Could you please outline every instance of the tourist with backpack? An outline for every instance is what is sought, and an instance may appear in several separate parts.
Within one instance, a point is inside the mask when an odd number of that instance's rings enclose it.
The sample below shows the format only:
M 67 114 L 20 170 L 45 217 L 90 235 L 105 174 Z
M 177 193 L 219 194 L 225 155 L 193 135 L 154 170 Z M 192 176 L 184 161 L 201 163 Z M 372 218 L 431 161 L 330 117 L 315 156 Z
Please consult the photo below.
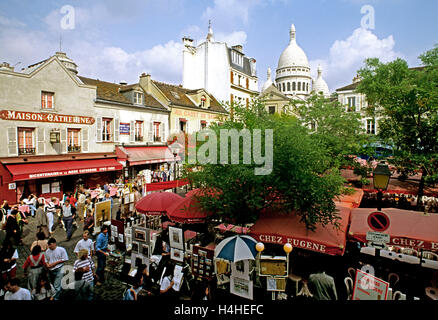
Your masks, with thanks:
M 41 274 L 46 266 L 45 257 L 44 253 L 41 250 L 41 246 L 37 245 L 33 247 L 31 254 L 26 260 L 23 266 L 24 271 L 24 275 L 28 278 L 28 288 L 31 292 L 36 286 L 39 278 Z M 28 268 L 30 269 L 28 273 Z

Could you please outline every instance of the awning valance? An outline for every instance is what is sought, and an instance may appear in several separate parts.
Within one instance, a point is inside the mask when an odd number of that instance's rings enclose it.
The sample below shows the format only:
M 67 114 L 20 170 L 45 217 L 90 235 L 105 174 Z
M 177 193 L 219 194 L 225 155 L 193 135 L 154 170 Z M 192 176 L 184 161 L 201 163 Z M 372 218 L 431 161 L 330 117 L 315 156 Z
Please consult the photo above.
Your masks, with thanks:
M 339 211 L 340 221 L 339 219 L 340 226 L 339 230 L 332 225 L 325 225 L 327 226 L 318 225 L 315 231 L 308 230 L 303 222 L 300 222 L 300 217 L 294 213 L 284 214 L 273 212 L 267 212 L 262 214 L 257 222 L 250 229 L 249 235 L 253 237 L 258 241 L 265 243 L 270 243 L 282 245 L 289 242 L 293 247 L 305 249 L 331 255 L 343 255 L 345 250 L 347 231 L 351 209 L 340 205 L 336 207 Z
M 175 158 L 168 146 L 147 146 L 143 147 L 117 147 L 116 153 L 121 160 L 128 160 L 130 165 L 137 165 L 157 163 L 170 162 L 174 162 Z M 180 159 L 177 157 L 177 161 Z
M 48 178 L 53 177 L 71 175 L 76 175 L 112 171 L 121 170 L 123 169 L 122 165 L 114 159 L 96 159 L 94 160 L 86 160 L 49 162 L 39 163 L 14 164 L 6 165 L 6 167 L 11 173 L 13 177 L 13 181 L 18 181 L 32 179 Z

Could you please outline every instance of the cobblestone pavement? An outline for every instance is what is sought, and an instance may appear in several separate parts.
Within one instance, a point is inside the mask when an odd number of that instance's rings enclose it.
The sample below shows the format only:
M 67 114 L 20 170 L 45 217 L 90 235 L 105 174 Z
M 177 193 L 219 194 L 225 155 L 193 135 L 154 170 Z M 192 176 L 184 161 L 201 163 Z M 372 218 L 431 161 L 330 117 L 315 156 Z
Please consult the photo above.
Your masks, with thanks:
M 24 276 L 23 269 L 22 267 L 25 261 L 30 254 L 30 247 L 32 242 L 36 240 L 36 219 L 31 217 L 28 218 L 29 224 L 24 226 L 23 235 L 23 246 L 18 246 L 18 251 L 19 257 L 17 261 L 17 276 L 21 281 L 22 286 L 27 287 L 27 280 Z M 76 260 L 76 256 L 73 252 L 77 242 L 82 238 L 82 231 L 83 223 L 78 221 L 78 228 L 75 229 L 70 241 L 66 241 L 66 232 L 59 224 L 56 228 L 53 236 L 57 241 L 57 245 L 66 249 L 69 259 L 69 261 L 65 264 L 72 266 Z M 101 286 L 95 288 L 95 300 L 121 300 L 124 291 L 126 287 L 126 285 L 113 277 L 107 275 L 108 281 L 104 282 Z M 93 260 L 97 267 L 97 260 L 95 257 Z

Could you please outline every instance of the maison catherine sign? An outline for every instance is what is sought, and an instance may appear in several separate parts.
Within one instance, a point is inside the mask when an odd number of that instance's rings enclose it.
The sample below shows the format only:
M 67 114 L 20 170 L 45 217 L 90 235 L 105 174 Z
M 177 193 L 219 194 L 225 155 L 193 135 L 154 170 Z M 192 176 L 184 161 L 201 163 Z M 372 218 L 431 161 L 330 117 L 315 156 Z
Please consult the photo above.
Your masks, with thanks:
M 66 115 L 50 113 L 40 113 L 28 112 L 9 110 L 2 110 L 0 113 L 0 118 L 4 120 L 26 121 L 43 122 L 62 123 L 81 124 L 90 125 L 94 124 L 95 120 L 93 117 L 89 117 L 73 115 Z

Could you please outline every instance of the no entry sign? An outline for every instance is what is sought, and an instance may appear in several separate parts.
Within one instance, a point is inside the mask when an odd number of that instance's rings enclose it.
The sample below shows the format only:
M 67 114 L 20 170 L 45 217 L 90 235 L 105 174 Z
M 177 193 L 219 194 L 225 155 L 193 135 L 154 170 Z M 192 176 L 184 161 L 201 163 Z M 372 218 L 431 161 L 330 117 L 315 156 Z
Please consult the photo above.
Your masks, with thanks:
M 382 212 L 378 211 L 374 212 L 372 212 L 368 217 L 368 224 L 371 229 L 378 232 L 382 232 L 388 229 L 389 225 L 390 225 L 390 221 L 387 215 Z

